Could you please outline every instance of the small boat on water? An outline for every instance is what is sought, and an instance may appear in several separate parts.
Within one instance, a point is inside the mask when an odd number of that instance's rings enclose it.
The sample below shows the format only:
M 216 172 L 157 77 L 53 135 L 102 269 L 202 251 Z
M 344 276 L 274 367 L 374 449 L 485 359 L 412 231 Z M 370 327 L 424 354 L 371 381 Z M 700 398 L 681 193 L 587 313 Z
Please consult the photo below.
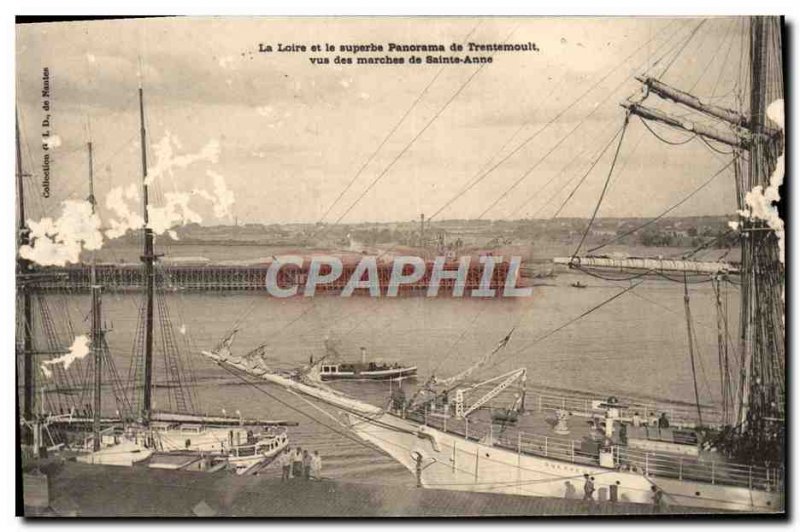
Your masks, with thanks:
M 582 288 L 587 288 L 588 285 L 585 284 L 579 281 L 576 281 L 572 283 L 571 286 L 575 288 L 579 288 L 584 289 Z
M 372 380 L 383 381 L 416 378 L 417 372 L 417 366 L 403 365 L 396 362 L 391 363 L 380 361 L 367 361 L 366 349 L 361 346 L 361 362 L 340 362 L 341 356 L 326 341 L 327 354 L 316 363 L 312 360 L 308 372 L 309 376 L 323 381 L 342 380 Z
M 396 363 L 392 364 L 371 362 L 366 364 L 358 363 L 330 364 L 324 364 L 320 366 L 319 373 L 320 378 L 324 381 L 333 380 L 392 380 L 416 377 L 417 367 L 413 366 L 404 367 Z

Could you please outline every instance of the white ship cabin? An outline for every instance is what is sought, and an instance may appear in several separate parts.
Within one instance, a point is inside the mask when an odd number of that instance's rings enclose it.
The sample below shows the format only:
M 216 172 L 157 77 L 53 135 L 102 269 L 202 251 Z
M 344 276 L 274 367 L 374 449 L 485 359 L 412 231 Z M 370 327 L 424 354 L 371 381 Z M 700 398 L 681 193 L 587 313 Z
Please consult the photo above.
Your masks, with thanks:
M 112 447 L 120 443 L 120 436 L 115 427 L 108 427 L 100 431 L 100 447 L 103 448 Z M 92 433 L 83 440 L 83 449 L 93 449 L 94 441 L 94 435 Z
M 355 373 L 352 371 L 340 371 L 340 368 L 338 364 L 327 364 L 320 367 L 320 373 L 323 375 L 338 375 L 347 374 L 352 375 Z
M 151 422 L 150 427 L 153 431 L 158 432 L 177 431 L 189 434 L 200 434 L 203 430 L 203 426 L 199 424 L 189 423 L 154 422 Z
M 247 442 L 235 445 L 229 449 L 230 455 L 234 457 L 246 457 L 259 455 L 266 456 L 271 456 L 282 448 L 286 447 L 288 443 L 288 438 L 284 433 L 268 439 L 252 439 Z

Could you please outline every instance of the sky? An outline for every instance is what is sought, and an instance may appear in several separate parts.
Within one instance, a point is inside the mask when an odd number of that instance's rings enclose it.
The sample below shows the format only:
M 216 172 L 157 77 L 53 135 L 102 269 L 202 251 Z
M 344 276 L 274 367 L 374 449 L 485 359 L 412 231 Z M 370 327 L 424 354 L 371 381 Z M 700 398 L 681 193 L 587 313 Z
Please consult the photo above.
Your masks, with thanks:
M 738 108 L 742 23 L 734 18 L 701 19 L 639 18 L 305 18 L 213 17 L 148 19 L 23 25 L 17 26 L 17 104 L 21 131 L 29 217 L 57 216 L 64 199 L 84 199 L 88 194 L 87 141 L 93 144 L 96 197 L 103 226 L 113 214 L 103 199 L 113 189 L 142 186 L 137 89 L 141 80 L 144 91 L 149 165 L 168 166 L 151 182 L 151 199 L 157 206 L 170 203 L 169 194 L 190 194 L 193 216 L 180 219 L 205 223 L 373 222 L 415 220 L 421 213 L 441 219 L 462 218 L 507 219 L 538 217 L 565 216 L 590 217 L 606 182 L 625 112 L 618 103 L 641 92 L 633 75 L 651 74 L 720 105 Z M 674 146 L 657 139 L 634 117 L 629 122 L 598 216 L 655 217 L 693 192 L 731 159 L 696 140 Z M 539 52 L 492 52 L 491 65 L 312 65 L 308 57 L 344 55 L 349 53 L 258 53 L 259 44 L 389 44 L 536 42 Z M 729 168 L 671 215 L 732 215 L 736 211 L 733 175 Z M 41 99 L 43 68 L 49 70 L 52 131 L 59 139 L 50 149 L 50 198 L 42 198 Z M 665 139 L 680 143 L 689 136 L 683 132 L 652 126 Z M 660 106 L 652 94 L 645 103 Z

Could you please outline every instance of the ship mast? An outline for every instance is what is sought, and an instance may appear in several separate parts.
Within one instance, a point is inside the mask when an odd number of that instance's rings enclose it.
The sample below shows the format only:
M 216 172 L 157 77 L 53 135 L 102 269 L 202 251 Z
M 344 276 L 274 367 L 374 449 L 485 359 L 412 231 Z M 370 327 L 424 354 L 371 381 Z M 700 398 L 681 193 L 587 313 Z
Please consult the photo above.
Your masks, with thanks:
M 17 274 L 24 277 L 20 287 L 22 295 L 23 335 L 22 357 L 23 361 L 23 419 L 28 420 L 32 419 L 34 394 L 33 353 L 33 315 L 30 285 L 25 281 L 24 276 L 30 272 L 31 263 L 17 254 Z M 18 112 L 15 116 L 16 148 L 16 167 L 18 203 L 18 249 L 22 246 L 30 244 L 29 231 L 26 222 L 24 196 L 24 180 L 25 174 L 23 173 Z
M 766 460 L 781 455 L 785 416 L 785 314 L 782 296 L 784 268 L 780 261 L 778 237 L 764 219 L 742 215 L 740 229 L 742 255 L 741 266 L 740 350 L 741 362 L 738 389 L 738 408 L 735 425 L 749 448 L 744 451 L 751 456 Z M 746 114 L 706 103 L 691 95 L 652 78 L 639 78 L 649 92 L 719 120 L 725 129 L 718 129 L 633 102 L 621 104 L 632 114 L 732 146 L 739 209 L 747 209 L 746 195 L 758 187 L 763 191 L 767 189 L 783 145 L 783 132 L 767 123 L 766 110 L 771 101 L 783 98 L 780 20 L 774 17 L 750 17 L 749 41 L 750 79 L 749 107 Z
M 684 303 L 686 320 L 688 344 L 693 381 L 695 399 L 697 410 L 699 426 L 703 426 L 701 406 L 698 386 L 695 361 L 694 346 L 694 336 L 692 322 L 692 318 L 688 288 L 688 283 L 686 273 L 684 273 Z
M 155 284 L 154 263 L 156 259 L 154 252 L 154 236 L 152 230 L 149 226 L 148 203 L 148 173 L 146 149 L 146 136 L 143 93 L 141 81 L 138 90 L 139 98 L 141 150 L 143 185 L 144 246 L 141 259 L 144 264 L 145 287 L 146 297 L 144 336 L 144 366 L 142 416 L 144 424 L 149 424 L 152 412 L 153 346 L 154 298 Z
M 101 321 L 101 286 L 97 283 L 96 260 L 96 253 L 93 251 L 91 269 L 91 315 L 92 319 L 91 326 L 91 341 L 94 364 L 93 431 L 93 451 L 100 451 L 101 400 L 102 370 L 102 364 L 104 337 Z M 88 141 L 89 188 L 90 192 L 89 199 L 92 209 L 92 215 L 96 215 L 96 201 L 94 192 L 92 143 Z
M 741 345 L 743 356 L 739 418 L 739 427 L 743 434 L 750 433 L 758 442 L 770 438 L 771 424 L 776 421 L 783 423 L 785 410 L 783 393 L 785 330 L 781 293 L 783 282 L 779 263 L 777 238 L 763 221 L 744 218 L 742 226 L 742 259 L 744 275 L 742 279 Z M 768 33 L 779 31 L 771 18 L 753 16 L 750 20 L 750 61 L 751 65 L 750 116 L 749 128 L 756 140 L 750 151 L 750 156 L 742 173 L 744 177 L 740 194 L 744 194 L 757 186 L 768 188 L 771 174 L 776 166 L 778 154 L 775 143 L 765 141 L 771 131 L 766 123 L 766 107 L 770 98 L 767 71 L 770 65 L 769 44 L 777 40 L 769 38 Z

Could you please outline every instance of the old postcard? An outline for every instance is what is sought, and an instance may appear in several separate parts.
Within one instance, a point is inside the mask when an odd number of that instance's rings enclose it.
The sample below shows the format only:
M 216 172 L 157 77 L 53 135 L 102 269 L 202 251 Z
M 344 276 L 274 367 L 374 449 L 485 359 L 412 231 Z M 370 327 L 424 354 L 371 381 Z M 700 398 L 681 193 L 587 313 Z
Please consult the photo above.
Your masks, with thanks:
M 785 248 L 780 202 L 784 175 L 784 21 L 779 17 L 256 17 L 252 16 L 19 22 L 16 26 L 16 410 L 18 511 L 26 517 L 287 517 L 644 516 L 700 514 L 785 516 L 786 451 Z

